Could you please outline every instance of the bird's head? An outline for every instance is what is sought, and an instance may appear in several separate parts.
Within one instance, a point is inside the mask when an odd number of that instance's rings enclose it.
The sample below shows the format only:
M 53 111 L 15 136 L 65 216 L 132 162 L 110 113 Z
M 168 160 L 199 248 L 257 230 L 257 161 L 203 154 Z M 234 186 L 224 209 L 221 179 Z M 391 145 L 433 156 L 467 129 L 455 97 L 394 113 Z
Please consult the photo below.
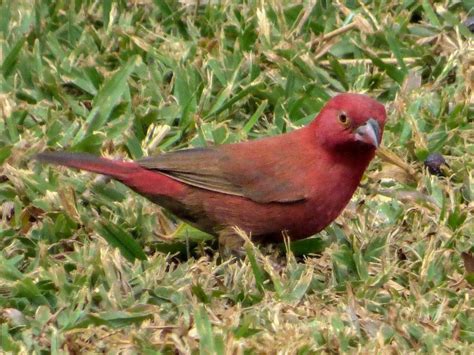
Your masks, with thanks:
M 314 131 L 319 142 L 327 149 L 367 151 L 373 153 L 379 146 L 381 142 L 386 116 L 385 108 L 381 103 L 365 95 L 359 94 L 345 93 L 333 97 L 325 106 L 310 126 Z

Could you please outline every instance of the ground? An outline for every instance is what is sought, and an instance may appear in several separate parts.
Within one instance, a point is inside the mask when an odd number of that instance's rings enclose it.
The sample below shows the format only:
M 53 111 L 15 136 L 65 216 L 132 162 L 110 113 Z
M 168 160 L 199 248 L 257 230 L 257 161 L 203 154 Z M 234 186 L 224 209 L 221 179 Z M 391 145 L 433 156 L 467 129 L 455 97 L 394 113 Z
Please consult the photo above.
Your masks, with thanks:
M 0 1 L 0 346 L 5 353 L 109 353 L 271 353 L 358 352 L 403 353 L 412 352 L 469 353 L 474 339 L 473 175 L 474 133 L 474 64 L 473 35 L 463 22 L 474 14 L 472 1 L 336 1 L 180 1 L 160 0 L 110 1 Z M 381 148 L 346 211 L 322 233 L 302 243 L 261 247 L 248 242 L 242 259 L 220 259 L 217 247 L 203 234 L 175 220 L 172 216 L 118 183 L 90 174 L 40 164 L 31 157 L 43 150 L 83 151 L 115 158 L 131 159 L 176 149 L 234 142 L 283 133 L 310 122 L 331 95 L 346 91 L 366 93 L 385 104 L 389 116 Z

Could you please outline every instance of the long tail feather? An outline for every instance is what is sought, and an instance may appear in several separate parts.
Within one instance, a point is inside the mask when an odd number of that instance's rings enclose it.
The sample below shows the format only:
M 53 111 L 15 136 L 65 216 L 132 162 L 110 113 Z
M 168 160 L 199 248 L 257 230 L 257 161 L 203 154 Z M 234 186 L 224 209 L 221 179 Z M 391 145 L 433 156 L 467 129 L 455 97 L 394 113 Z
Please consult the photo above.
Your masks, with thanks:
M 110 176 L 118 179 L 122 178 L 135 171 L 140 168 L 137 164 L 133 162 L 116 161 L 98 157 L 89 154 L 79 153 L 57 152 L 44 152 L 36 155 L 36 159 L 42 162 L 70 167 L 93 172 Z

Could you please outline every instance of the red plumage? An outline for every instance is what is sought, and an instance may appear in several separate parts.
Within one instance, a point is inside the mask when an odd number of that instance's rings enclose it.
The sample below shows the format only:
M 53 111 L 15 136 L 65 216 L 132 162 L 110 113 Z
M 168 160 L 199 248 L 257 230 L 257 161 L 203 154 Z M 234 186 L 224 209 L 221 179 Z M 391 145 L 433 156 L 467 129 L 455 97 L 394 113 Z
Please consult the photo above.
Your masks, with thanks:
M 341 94 L 330 100 L 311 124 L 305 127 L 283 135 L 246 142 L 207 148 L 192 149 L 163 154 L 135 162 L 114 161 L 82 154 L 58 152 L 46 152 L 38 155 L 38 159 L 47 162 L 86 170 L 111 176 L 200 229 L 217 235 L 229 232 L 234 225 L 261 241 L 281 240 L 281 231 L 286 231 L 292 239 L 304 238 L 320 231 L 335 219 L 350 200 L 382 137 L 386 114 L 383 105 L 365 95 L 353 94 Z

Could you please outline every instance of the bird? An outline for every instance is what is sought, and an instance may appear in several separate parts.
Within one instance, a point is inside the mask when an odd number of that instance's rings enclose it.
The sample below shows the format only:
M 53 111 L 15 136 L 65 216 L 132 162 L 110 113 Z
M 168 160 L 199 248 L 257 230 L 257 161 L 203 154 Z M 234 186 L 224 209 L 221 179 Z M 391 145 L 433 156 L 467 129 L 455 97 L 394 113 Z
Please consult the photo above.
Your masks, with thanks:
M 250 235 L 252 240 L 261 243 L 273 243 L 282 241 L 286 233 L 292 241 L 311 236 L 321 231 L 338 217 L 350 200 L 358 186 L 382 139 L 386 116 L 385 106 L 367 95 L 355 93 L 341 93 L 329 99 L 314 120 L 306 126 L 284 134 L 236 143 L 200 148 L 191 148 L 164 153 L 134 161 L 113 160 L 82 153 L 73 153 L 61 151 L 46 151 L 35 156 L 39 161 L 88 171 L 105 175 L 119 181 L 189 224 L 218 238 L 219 244 L 232 249 L 238 248 L 241 238 L 236 235 L 236 227 Z

